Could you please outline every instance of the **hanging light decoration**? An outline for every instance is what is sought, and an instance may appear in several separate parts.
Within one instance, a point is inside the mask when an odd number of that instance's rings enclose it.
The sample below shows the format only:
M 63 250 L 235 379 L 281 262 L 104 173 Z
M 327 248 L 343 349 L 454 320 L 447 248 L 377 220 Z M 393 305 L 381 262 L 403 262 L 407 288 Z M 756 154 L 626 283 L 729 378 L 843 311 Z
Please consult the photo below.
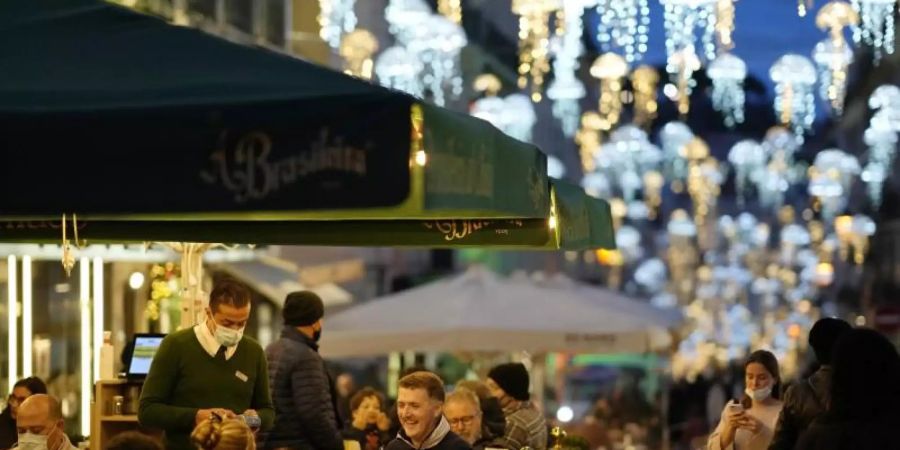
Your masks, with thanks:
M 555 36 L 551 43 L 552 52 L 554 56 L 553 69 L 554 77 L 547 90 L 547 95 L 553 102 L 552 114 L 561 122 L 563 132 L 566 137 L 573 137 L 578 129 L 579 118 L 581 113 L 579 102 L 585 95 L 585 87 L 576 74 L 579 64 L 579 57 L 583 54 L 584 50 L 581 40 L 583 29 L 583 23 L 582 18 L 586 0 L 564 0 L 563 6 L 564 24 L 564 31 L 562 36 Z
M 597 58 L 592 65 L 590 71 L 591 75 L 600 81 L 599 113 L 602 120 L 601 130 L 608 131 L 615 127 L 620 118 L 622 107 L 621 93 L 622 87 L 622 78 L 628 74 L 629 69 L 628 64 L 624 58 L 614 53 L 605 53 Z
M 626 61 L 632 63 L 639 60 L 647 50 L 648 34 L 650 21 L 648 0 L 597 0 L 596 10 L 599 17 L 597 28 L 597 39 L 603 51 L 608 52 L 614 51 L 623 54 Z
M 807 13 L 813 6 L 813 0 L 798 0 L 798 15 L 801 17 L 806 17 Z
M 549 48 L 550 30 L 550 17 L 556 13 L 561 7 L 560 0 L 512 0 L 512 12 L 519 16 L 519 47 L 518 84 L 520 89 L 528 88 L 530 79 L 532 101 L 539 102 L 542 97 L 541 91 L 545 76 L 550 70 Z
M 842 113 L 846 91 L 847 70 L 853 58 L 853 54 L 848 45 L 837 45 L 833 39 L 827 38 L 817 44 L 813 49 L 812 57 L 818 69 L 819 87 L 819 96 L 838 116 Z
M 595 159 L 599 154 L 601 143 L 601 134 L 604 122 L 598 113 L 593 111 L 588 111 L 583 114 L 581 118 L 581 128 L 576 132 L 575 141 L 579 148 L 579 156 L 581 161 L 583 173 L 587 174 L 593 172 L 596 168 Z
M 779 117 L 781 123 L 791 128 L 797 137 L 802 141 L 804 132 L 811 129 L 815 115 L 815 101 L 813 93 L 813 87 L 816 81 L 816 68 L 808 58 L 794 54 L 787 54 L 778 59 L 770 69 L 770 77 L 776 84 L 775 110 Z
M 811 181 L 808 189 L 810 194 L 821 201 L 823 218 L 827 221 L 831 221 L 839 212 L 845 208 L 849 195 L 852 182 L 861 172 L 860 166 L 856 157 L 838 149 L 826 149 L 817 154 L 810 172 Z
M 462 24 L 462 11 L 461 0 L 438 0 L 438 12 L 445 17 L 457 24 Z
M 784 127 L 774 126 L 767 131 L 762 147 L 768 160 L 764 170 L 760 171 L 757 176 L 753 177 L 759 197 L 760 204 L 764 207 L 776 210 L 781 209 L 785 194 L 791 185 L 802 180 L 805 174 L 804 170 L 794 163 L 793 155 L 800 145 L 796 136 Z
M 364 29 L 359 28 L 347 34 L 341 41 L 339 53 L 344 60 L 345 73 L 354 76 L 367 80 L 372 78 L 373 70 L 374 66 L 372 57 L 378 51 L 378 42 L 374 35 L 370 32 Z
M 874 90 L 869 99 L 869 107 L 875 110 L 870 126 L 880 128 L 889 129 L 900 133 L 900 87 L 892 85 L 882 85 Z
M 675 75 L 676 83 L 676 92 L 675 99 L 677 103 L 678 110 L 681 117 L 686 117 L 689 111 L 690 105 L 690 95 L 695 82 L 693 79 L 693 73 L 701 68 L 701 62 L 694 51 L 693 47 L 688 47 L 677 52 L 669 58 L 668 64 L 672 69 L 671 73 Z
M 670 59 L 678 52 L 688 48 L 698 49 L 698 53 L 704 56 L 706 60 L 713 60 L 716 55 L 716 12 L 718 0 L 659 0 L 664 7 L 664 24 L 666 32 L 666 46 L 667 54 Z M 673 66 L 668 69 L 670 73 L 677 73 Z M 696 35 L 698 29 L 700 33 L 699 42 Z M 671 60 L 668 65 L 672 65 Z
M 720 52 L 731 50 L 735 46 L 732 37 L 735 27 L 735 9 L 734 2 L 737 0 L 717 0 L 716 7 L 716 19 L 715 28 L 718 39 L 718 47 Z
M 336 50 L 340 48 L 341 41 L 344 35 L 354 30 L 357 24 L 357 18 L 354 12 L 355 0 L 319 0 L 319 4 L 320 12 L 318 18 L 320 29 L 320 37 L 332 48 Z
M 864 133 L 864 141 L 869 146 L 868 161 L 861 175 L 861 179 L 866 183 L 869 197 L 876 209 L 881 205 L 883 185 L 893 165 L 893 161 L 897 150 L 896 146 L 898 141 L 897 134 L 893 129 L 870 126 Z
M 738 205 L 743 205 L 747 194 L 751 185 L 751 178 L 759 173 L 764 168 L 766 161 L 765 149 L 757 142 L 749 139 L 740 141 L 733 146 L 729 152 L 728 157 L 729 163 L 735 168 L 736 174 L 735 181 Z
M 421 75 L 423 84 L 434 103 L 440 106 L 444 106 L 448 98 L 457 98 L 462 92 L 462 78 L 459 57 L 461 49 L 468 43 L 463 28 L 441 15 L 431 15 L 420 24 L 412 29 L 413 37 L 406 47 L 425 64 Z
M 536 121 L 536 114 L 533 106 L 528 97 L 522 94 L 512 94 L 504 98 L 490 96 L 474 101 L 470 114 L 487 121 L 508 135 L 524 142 L 530 142 L 532 137 L 532 128 Z
M 415 39 L 418 34 L 417 29 L 423 26 L 426 19 L 433 15 L 431 9 L 424 0 L 390 0 L 385 10 L 385 18 L 389 26 L 389 31 L 397 40 L 399 44 L 405 46 L 409 44 Z
M 894 50 L 895 30 L 894 15 L 897 7 L 897 0 L 852 0 L 852 6 L 858 12 L 861 24 L 853 28 L 853 37 L 856 44 L 863 43 L 873 48 L 875 63 L 879 62 L 883 54 L 892 54 Z
M 662 128 L 659 135 L 663 152 L 664 172 L 666 179 L 672 180 L 670 186 L 674 192 L 679 193 L 683 191 L 685 181 L 687 174 L 687 166 L 686 161 L 683 157 L 684 148 L 694 137 L 693 133 L 687 125 L 682 122 L 674 121 L 666 123 Z
M 743 123 L 745 98 L 743 83 L 747 73 L 747 67 L 743 60 L 729 53 L 723 53 L 713 60 L 707 71 L 708 76 L 712 79 L 713 87 L 712 97 L 713 107 L 723 115 L 726 126 L 731 127 L 738 123 Z
M 423 97 L 424 87 L 421 82 L 419 76 L 423 69 L 422 62 L 414 55 L 401 46 L 393 46 L 382 52 L 375 61 L 375 73 L 378 80 L 381 85 L 405 92 L 419 98 Z
M 631 77 L 632 86 L 634 91 L 634 123 L 646 129 L 650 127 L 658 112 L 657 93 L 657 87 L 659 80 L 659 75 L 655 68 L 647 65 L 643 65 L 638 67 L 632 72 Z
M 816 17 L 816 24 L 821 30 L 829 32 L 829 37 L 817 44 L 812 52 L 813 59 L 819 69 L 820 96 L 838 115 L 842 113 L 846 87 L 847 69 L 852 61 L 853 54 L 844 36 L 843 31 L 845 27 L 859 24 L 859 16 L 849 3 L 833 0 L 822 7 Z

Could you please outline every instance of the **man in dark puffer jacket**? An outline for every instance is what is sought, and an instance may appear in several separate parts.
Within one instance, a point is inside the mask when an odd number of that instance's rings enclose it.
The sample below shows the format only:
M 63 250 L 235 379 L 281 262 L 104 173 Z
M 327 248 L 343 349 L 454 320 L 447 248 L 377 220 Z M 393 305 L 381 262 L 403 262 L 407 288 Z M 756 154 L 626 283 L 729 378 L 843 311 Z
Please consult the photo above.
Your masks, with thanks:
M 264 449 L 319 450 L 343 450 L 343 443 L 340 433 L 340 419 L 337 408 L 334 384 L 324 367 L 324 363 L 318 352 L 318 341 L 321 334 L 324 309 L 323 301 L 314 293 L 304 291 L 288 294 L 283 307 L 284 327 L 279 339 L 267 347 L 266 354 L 269 364 L 269 376 L 276 416 L 274 428 L 265 436 Z
M 824 415 L 830 402 L 830 390 L 832 369 L 830 365 L 833 349 L 839 337 L 852 328 L 847 322 L 834 318 L 823 318 L 815 323 L 809 333 L 808 341 L 821 367 L 807 379 L 789 387 L 783 397 L 783 406 L 775 429 L 773 438 L 769 446 L 769 450 L 790 450 L 794 448 L 803 432 L 813 424 L 814 420 Z

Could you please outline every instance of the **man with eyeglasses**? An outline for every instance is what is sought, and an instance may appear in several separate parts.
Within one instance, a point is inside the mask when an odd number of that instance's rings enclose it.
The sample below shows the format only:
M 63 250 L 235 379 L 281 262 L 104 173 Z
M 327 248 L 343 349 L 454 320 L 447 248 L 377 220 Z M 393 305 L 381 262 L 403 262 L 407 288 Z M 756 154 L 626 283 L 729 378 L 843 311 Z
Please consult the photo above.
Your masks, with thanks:
M 461 437 L 472 446 L 473 450 L 483 450 L 491 448 L 506 448 L 501 441 L 502 436 L 495 436 L 483 423 L 483 415 L 478 396 L 473 392 L 467 389 L 457 389 L 447 396 L 444 404 L 443 413 L 450 425 L 451 430 Z
M 47 389 L 45 384 L 40 378 L 34 377 L 27 377 L 15 383 L 12 391 L 7 400 L 7 407 L 0 415 L 0 449 L 5 450 L 13 447 L 17 440 L 17 436 L 16 421 L 20 405 L 30 396 L 36 394 L 47 394 Z

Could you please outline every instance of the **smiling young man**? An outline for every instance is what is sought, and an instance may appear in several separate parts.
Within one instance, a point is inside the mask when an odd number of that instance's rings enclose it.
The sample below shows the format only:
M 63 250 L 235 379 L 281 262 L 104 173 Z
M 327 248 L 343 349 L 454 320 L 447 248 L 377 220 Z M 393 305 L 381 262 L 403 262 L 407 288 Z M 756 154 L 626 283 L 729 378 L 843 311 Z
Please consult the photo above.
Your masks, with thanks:
M 234 280 L 224 280 L 216 285 L 210 296 L 206 320 L 192 328 L 177 331 L 166 337 L 155 355 L 141 395 L 138 418 L 142 425 L 161 429 L 166 432 L 166 448 L 170 450 L 192 449 L 188 436 L 194 426 L 212 416 L 229 417 L 239 414 L 259 416 L 262 430 L 268 429 L 274 421 L 274 411 L 268 385 L 267 364 L 263 350 L 256 341 L 242 335 L 251 311 L 249 290 Z
M 385 450 L 470 450 L 471 446 L 459 436 L 452 431 L 449 423 L 442 413 L 442 409 L 445 396 L 443 383 L 437 375 L 429 372 L 415 372 L 400 379 L 399 384 L 397 403 L 398 414 L 401 425 L 401 429 L 396 438 L 387 445 Z

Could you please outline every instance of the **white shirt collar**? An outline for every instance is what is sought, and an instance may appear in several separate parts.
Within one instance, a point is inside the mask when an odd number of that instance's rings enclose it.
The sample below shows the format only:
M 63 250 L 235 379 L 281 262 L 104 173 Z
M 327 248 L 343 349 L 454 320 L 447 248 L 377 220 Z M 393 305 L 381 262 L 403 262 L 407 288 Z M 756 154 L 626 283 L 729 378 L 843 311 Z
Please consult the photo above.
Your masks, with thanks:
M 204 320 L 204 321 L 194 326 L 195 335 L 203 348 L 210 356 L 215 357 L 221 345 L 218 343 Z M 227 361 L 233 356 L 237 349 L 238 345 L 230 347 L 226 347 L 225 357 Z

